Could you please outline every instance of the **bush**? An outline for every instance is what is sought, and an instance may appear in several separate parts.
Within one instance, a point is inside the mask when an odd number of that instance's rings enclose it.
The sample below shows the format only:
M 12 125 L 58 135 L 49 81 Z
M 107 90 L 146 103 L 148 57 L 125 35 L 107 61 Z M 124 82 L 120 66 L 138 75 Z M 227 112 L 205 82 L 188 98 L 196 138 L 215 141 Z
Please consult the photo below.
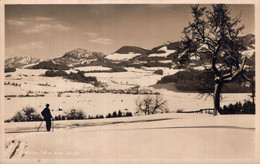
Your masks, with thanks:
M 102 115 L 98 115 L 98 113 L 95 117 L 95 118 L 93 116 L 89 116 L 90 119 L 102 119 L 105 117 Z
M 122 67 L 112 67 L 111 72 L 127 72 L 127 70 Z
M 111 113 L 107 113 L 109 114 L 105 117 L 107 118 L 111 118 L 112 117 Z
M 114 111 L 112 115 L 112 117 L 118 117 L 116 112 Z
M 159 69 L 160 70 L 156 70 L 154 73 L 154 74 L 163 75 L 163 70 Z
M 25 106 L 27 107 L 23 107 L 22 111 L 18 111 L 12 118 L 11 120 L 15 122 L 30 121 L 38 121 L 42 120 L 42 118 L 39 113 L 37 113 L 33 107 Z
M 247 101 L 243 104 L 243 113 L 246 114 L 255 114 L 255 104 L 253 102 Z
M 133 117 L 132 112 L 126 112 L 126 115 L 124 116 L 128 117 L 132 117 L 132 115 Z
M 11 72 L 15 72 L 16 70 L 16 68 L 5 68 L 5 73 Z
M 121 110 L 119 110 L 117 116 L 118 117 L 122 117 L 122 113 Z
M 24 115 L 21 111 L 19 111 L 13 116 L 12 120 L 15 122 L 19 122 L 26 121 L 26 117 Z
M 118 113 L 115 111 L 111 114 L 112 113 L 108 113 L 106 117 L 107 118 L 123 117 L 132 117 L 133 116 L 131 112 L 125 112 L 127 113 L 123 114 L 120 109 L 118 112 Z
M 247 101 L 243 102 L 245 103 L 243 104 L 240 102 L 238 102 L 234 104 L 229 104 L 228 106 L 224 105 L 220 112 L 220 114 L 255 114 L 255 104 L 252 102 L 247 100 Z
M 178 113 L 183 113 L 183 109 L 179 109 L 175 112 Z
M 76 109 L 72 109 L 70 113 L 68 113 L 66 117 L 67 117 L 68 120 L 85 119 L 86 119 L 86 116 L 83 111 L 79 110 L 78 112 Z
M 63 115 L 57 115 L 59 116 L 55 116 L 54 119 L 57 120 L 65 120 L 67 118 Z

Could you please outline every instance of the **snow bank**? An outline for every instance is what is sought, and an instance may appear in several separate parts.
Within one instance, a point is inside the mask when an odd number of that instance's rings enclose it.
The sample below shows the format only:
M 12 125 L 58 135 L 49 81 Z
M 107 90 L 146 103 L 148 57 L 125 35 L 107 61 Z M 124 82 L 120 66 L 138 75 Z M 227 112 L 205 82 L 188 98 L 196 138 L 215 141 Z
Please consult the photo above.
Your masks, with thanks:
M 212 68 L 211 67 L 211 65 L 205 65 L 205 67 L 204 66 L 201 66 L 193 67 L 193 69 L 198 70 L 205 70 L 205 68 L 206 67 L 208 69 Z
M 141 68 L 147 71 L 155 71 L 161 69 L 159 70 L 163 70 L 163 74 L 164 76 L 167 75 L 171 75 L 183 70 L 184 69 L 173 69 L 165 67 L 143 67 Z
M 191 55 L 190 60 L 200 60 L 200 57 L 198 56 L 194 56 L 196 55 L 192 56 Z
M 158 51 L 165 51 L 165 53 L 158 53 L 150 54 L 149 57 L 166 57 L 170 54 L 175 52 L 177 50 L 168 50 L 166 46 L 161 47 Z
M 85 67 L 78 67 L 74 68 L 74 70 L 87 71 L 108 71 L 112 69 L 108 67 L 98 66 L 87 66 Z
M 172 63 L 174 61 L 170 60 L 161 60 L 157 62 L 164 63 Z
M 114 53 L 110 55 L 106 56 L 106 59 L 115 60 L 128 60 L 134 58 L 134 57 L 142 55 L 143 54 L 131 52 L 126 54 Z

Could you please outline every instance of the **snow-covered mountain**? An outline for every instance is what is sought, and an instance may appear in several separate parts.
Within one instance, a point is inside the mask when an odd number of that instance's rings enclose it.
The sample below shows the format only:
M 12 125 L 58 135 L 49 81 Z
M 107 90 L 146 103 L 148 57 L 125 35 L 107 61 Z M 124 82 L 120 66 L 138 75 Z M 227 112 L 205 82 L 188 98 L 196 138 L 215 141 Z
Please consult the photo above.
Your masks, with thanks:
M 144 65 L 149 67 L 162 66 L 169 66 L 179 62 L 183 54 L 184 53 L 180 53 L 180 47 L 182 46 L 182 42 L 179 41 L 175 42 L 169 42 L 169 41 L 162 44 L 151 49 L 148 49 L 135 46 L 124 46 L 119 49 L 110 55 L 107 55 L 101 52 L 94 52 L 84 49 L 78 48 L 70 51 L 66 53 L 62 56 L 57 58 L 51 59 L 55 64 L 64 65 L 71 67 L 84 66 L 93 65 L 97 66 L 101 66 L 107 63 L 107 61 L 113 64 L 114 63 L 118 64 L 126 62 L 131 65 L 132 64 Z M 252 65 L 254 65 L 255 57 L 255 35 L 251 34 L 239 37 L 245 46 L 245 50 L 242 53 L 242 55 L 247 56 Z M 38 63 L 42 60 L 36 58 L 30 57 L 13 57 L 5 60 L 5 68 L 17 68 Z M 199 58 L 194 55 L 187 64 L 200 66 Z M 200 49 L 204 51 L 208 48 L 202 45 Z M 208 61 L 207 56 L 203 56 L 202 59 Z
M 133 46 L 124 46 L 122 47 L 115 52 L 110 55 L 106 56 L 106 59 L 119 61 L 123 61 L 132 59 L 138 56 L 147 55 L 147 54 L 149 50 L 148 50 L 144 48 Z
M 28 65 L 39 63 L 39 62 L 43 60 L 41 59 L 33 57 L 21 56 L 19 57 L 15 57 L 6 59 L 5 62 L 5 68 L 21 68 Z
M 248 34 L 240 38 L 244 44 L 246 48 L 246 50 L 242 52 L 242 56 L 243 55 L 249 58 L 254 58 L 255 56 L 255 35 L 252 34 Z
M 254 49 L 255 47 L 255 35 L 253 34 L 248 34 L 246 35 L 239 38 L 243 41 L 243 42 L 246 47 L 249 47 Z
M 84 49 L 79 48 L 72 50 L 64 54 L 61 58 L 68 59 L 72 58 L 75 59 L 79 59 L 83 58 L 88 59 L 93 59 L 104 58 L 106 55 L 101 52 L 94 52 Z
M 84 49 L 78 48 L 73 50 L 72 50 L 66 53 L 62 56 L 58 58 L 54 58 L 53 61 L 58 64 L 64 64 L 70 66 L 81 65 L 90 63 L 99 59 L 103 59 L 106 55 L 104 53 L 100 52 L 94 52 Z

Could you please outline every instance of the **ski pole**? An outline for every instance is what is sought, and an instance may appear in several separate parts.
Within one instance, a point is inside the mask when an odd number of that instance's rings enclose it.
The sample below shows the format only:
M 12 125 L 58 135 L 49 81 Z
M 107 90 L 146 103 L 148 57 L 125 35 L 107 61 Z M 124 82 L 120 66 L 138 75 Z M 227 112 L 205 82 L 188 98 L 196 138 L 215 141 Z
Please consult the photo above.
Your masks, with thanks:
M 54 119 L 53 119 L 52 132 L 54 131 Z
M 38 133 L 39 129 L 41 126 L 43 122 L 43 120 L 42 120 L 39 127 L 38 127 L 37 131 Z

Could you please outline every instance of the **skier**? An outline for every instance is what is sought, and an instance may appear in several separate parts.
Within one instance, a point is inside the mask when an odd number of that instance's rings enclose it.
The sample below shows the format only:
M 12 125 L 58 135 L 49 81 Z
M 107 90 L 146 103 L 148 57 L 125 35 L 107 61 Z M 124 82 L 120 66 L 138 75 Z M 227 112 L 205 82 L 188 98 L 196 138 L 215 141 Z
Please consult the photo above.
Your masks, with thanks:
M 44 118 L 44 119 L 46 123 L 46 127 L 47 131 L 50 131 L 51 127 L 51 120 L 52 116 L 49 108 L 49 104 L 46 104 L 46 109 L 45 107 L 41 113 Z

